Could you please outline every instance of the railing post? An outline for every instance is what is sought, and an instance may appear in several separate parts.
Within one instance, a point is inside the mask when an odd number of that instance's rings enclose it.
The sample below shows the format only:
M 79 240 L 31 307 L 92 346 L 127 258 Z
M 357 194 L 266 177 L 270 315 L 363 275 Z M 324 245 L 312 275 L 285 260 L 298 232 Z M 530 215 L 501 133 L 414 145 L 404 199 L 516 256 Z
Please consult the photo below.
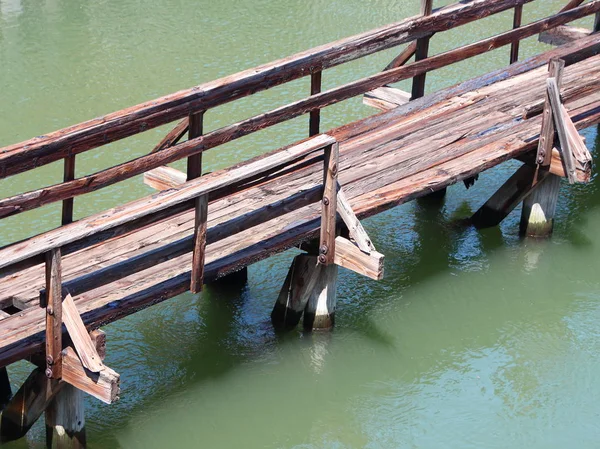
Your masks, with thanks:
M 513 25 L 513 29 L 516 29 L 520 27 L 522 22 L 522 17 L 523 5 L 519 5 L 515 7 L 514 12 Z M 515 40 L 511 45 L 510 60 L 510 64 L 517 62 L 519 58 L 519 54 L 520 40 Z
M 204 281 L 204 269 L 207 223 L 208 195 L 204 194 L 195 199 L 195 216 L 194 241 L 190 288 L 192 293 L 199 293 L 202 289 Z M 203 133 L 203 119 L 204 111 L 190 114 L 189 119 L 189 139 L 200 137 Z M 187 180 L 195 179 L 202 175 L 202 152 L 188 158 L 187 173 Z
M 323 191 L 319 254 L 318 260 L 320 264 L 325 265 L 333 264 L 335 253 L 336 223 L 337 203 L 337 182 L 339 147 L 338 142 L 324 148 L 324 162 Z
M 425 92 L 426 73 L 414 76 L 413 80 L 411 100 L 413 100 L 424 96 Z M 428 54 L 430 37 L 425 37 L 417 40 L 415 55 L 415 61 L 419 61 L 427 58 Z M 426 16 L 431 15 L 433 6 L 433 0 L 421 0 L 421 15 Z
M 74 198 L 68 198 L 63 200 L 62 209 L 62 218 L 61 222 L 63 226 L 72 222 L 73 222 L 73 210 Z M 75 155 L 71 155 L 64 159 L 64 177 L 63 175 L 64 183 L 75 179 Z
M 319 134 L 320 130 L 320 109 L 317 109 L 310 112 L 309 127 L 309 136 L 313 136 Z M 322 80 L 322 71 L 320 70 L 315 72 L 311 73 L 311 96 L 317 94 L 321 92 Z
M 45 271 L 46 283 L 46 364 L 47 364 L 46 375 L 49 378 L 60 379 L 62 375 L 62 280 L 61 257 L 61 252 L 60 248 L 55 248 L 46 253 Z

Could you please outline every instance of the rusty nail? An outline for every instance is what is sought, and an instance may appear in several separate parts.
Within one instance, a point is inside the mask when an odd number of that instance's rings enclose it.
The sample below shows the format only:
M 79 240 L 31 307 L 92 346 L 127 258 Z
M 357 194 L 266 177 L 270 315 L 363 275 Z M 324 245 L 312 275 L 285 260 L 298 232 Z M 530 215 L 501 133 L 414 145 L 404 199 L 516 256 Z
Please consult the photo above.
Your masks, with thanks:
M 337 164 L 333 164 L 331 168 L 331 171 L 333 175 L 336 175 L 337 173 L 338 167 L 337 169 Z
M 53 355 L 48 355 L 46 358 L 47 365 L 52 365 L 54 364 L 54 360 L 52 356 Z
M 319 248 L 319 252 L 324 255 L 326 255 L 328 251 L 328 247 L 325 245 L 321 245 Z
M 320 255 L 318 258 L 318 259 L 321 264 L 325 264 L 327 260 L 325 255 Z
M 52 316 L 54 315 L 54 311 L 53 308 L 47 308 L 47 311 L 48 315 Z
M 328 206 L 330 202 L 328 198 L 329 197 L 323 197 L 323 201 L 322 199 L 324 205 L 327 206 Z
M 47 368 L 45 371 L 46 377 L 48 378 L 52 378 L 53 373 L 52 370 L 53 369 Z

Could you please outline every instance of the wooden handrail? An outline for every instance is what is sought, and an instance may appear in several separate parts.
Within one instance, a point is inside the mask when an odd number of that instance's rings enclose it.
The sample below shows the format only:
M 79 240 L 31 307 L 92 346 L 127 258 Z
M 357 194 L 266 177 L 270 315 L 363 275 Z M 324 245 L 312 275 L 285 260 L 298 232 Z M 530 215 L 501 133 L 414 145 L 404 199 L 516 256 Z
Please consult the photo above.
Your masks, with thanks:
M 46 204 L 96 190 L 177 160 L 206 150 L 307 113 L 365 93 L 381 86 L 413 77 L 487 52 L 558 26 L 600 11 L 600 0 L 594 0 L 587 4 L 474 43 L 430 57 L 420 61 L 376 74 L 320 93 L 273 110 L 216 130 L 201 137 L 196 138 L 82 178 L 4 199 L 0 201 L 0 218 L 36 208 Z
M 317 70 L 322 70 L 409 42 L 434 33 L 451 29 L 533 1 L 529 0 L 474 0 L 467 3 L 457 3 L 440 9 L 430 16 L 412 18 L 305 51 L 292 56 L 147 102 L 39 137 L 0 149 L 0 179 L 9 176 L 44 165 L 71 155 L 86 151 L 183 118 L 191 112 L 206 110 L 308 75 Z
M 284 166 L 310 154 L 332 145 L 337 141 L 329 135 L 318 135 L 286 149 L 252 161 L 206 175 L 187 182 L 178 188 L 169 190 L 114 208 L 31 238 L 23 242 L 11 245 L 0 250 L 0 268 L 4 268 L 106 230 L 162 211 L 216 190 L 221 189 L 277 167 Z

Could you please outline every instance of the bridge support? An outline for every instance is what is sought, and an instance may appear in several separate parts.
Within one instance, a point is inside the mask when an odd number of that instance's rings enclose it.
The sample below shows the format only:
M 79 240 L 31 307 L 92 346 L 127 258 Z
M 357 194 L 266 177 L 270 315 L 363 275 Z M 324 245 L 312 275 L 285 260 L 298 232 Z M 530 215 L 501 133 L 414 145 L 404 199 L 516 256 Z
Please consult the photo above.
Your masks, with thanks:
M 560 177 L 555 175 L 550 174 L 543 180 L 542 180 L 533 192 L 524 200 L 521 218 L 520 229 L 522 235 L 532 237 L 547 237 L 552 233 L 555 213 L 557 204 L 560 186 Z
M 86 447 L 86 439 L 84 409 L 84 393 L 71 385 L 66 384 L 56 396 L 50 405 L 46 410 L 46 444 L 48 449 L 78 449 Z
M 333 327 L 335 319 L 335 310 L 337 299 L 337 288 L 338 266 L 334 264 L 329 265 L 319 265 L 319 271 L 314 288 L 309 297 L 305 308 L 303 325 L 305 330 L 309 330 L 327 329 Z

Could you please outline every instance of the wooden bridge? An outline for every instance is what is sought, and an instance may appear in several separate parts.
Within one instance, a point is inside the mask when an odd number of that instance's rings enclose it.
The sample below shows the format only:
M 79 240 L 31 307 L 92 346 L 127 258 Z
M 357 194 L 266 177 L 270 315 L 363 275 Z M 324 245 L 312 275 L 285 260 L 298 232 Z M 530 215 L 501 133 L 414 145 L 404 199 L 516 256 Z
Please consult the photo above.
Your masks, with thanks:
M 550 233 L 561 176 L 571 183 L 590 180 L 592 159 L 577 131 L 600 122 L 600 37 L 600 1 L 570 0 L 561 11 L 523 26 L 522 6 L 535 0 L 471 0 L 432 10 L 431 0 L 423 0 L 421 15 L 23 142 L 0 149 L 0 182 L 7 183 L 10 177 L 64 159 L 64 182 L 0 200 L 0 219 L 56 202 L 62 202 L 62 221 L 56 229 L 0 248 L 0 368 L 25 358 L 38 366 L 13 397 L 5 367 L 0 370 L 0 403 L 5 403 L 0 426 L 1 442 L 21 438 L 45 411 L 49 447 L 85 446 L 82 391 L 110 404 L 119 397 L 119 375 L 102 363 L 105 337 L 98 327 L 189 290 L 199 293 L 203 284 L 298 245 L 307 253 L 295 257 L 271 316 L 275 327 L 295 327 L 302 317 L 306 330 L 333 325 L 338 265 L 373 279 L 382 279 L 384 256 L 377 251 L 358 220 L 421 196 L 443 194 L 447 186 L 463 180 L 468 188 L 482 171 L 511 159 L 524 163 L 472 218 L 473 226 L 494 226 L 523 201 L 522 233 L 540 236 Z M 209 175 L 202 172 L 202 152 L 254 132 L 308 113 L 309 138 Z M 305 76 L 311 79 L 310 97 L 204 134 L 203 115 L 209 109 Z M 174 121 L 181 121 L 151 153 L 102 171 L 75 178 L 76 155 Z M 509 67 L 424 96 L 426 73 L 503 46 L 510 46 Z M 73 222 L 74 198 L 141 174 L 158 193 Z M 428 57 L 429 40 L 445 31 L 508 10 L 514 11 L 514 28 L 488 39 Z M 320 84 L 325 69 L 403 44 L 408 44 L 382 72 L 323 92 Z M 383 112 L 323 133 L 319 125 L 321 108 L 358 96 Z M 519 40 L 532 36 L 561 46 L 518 63 Z M 576 29 L 565 24 L 595 14 L 594 30 Z M 414 83 L 410 95 L 389 85 L 412 77 Z M 165 165 L 187 157 L 187 174 Z

